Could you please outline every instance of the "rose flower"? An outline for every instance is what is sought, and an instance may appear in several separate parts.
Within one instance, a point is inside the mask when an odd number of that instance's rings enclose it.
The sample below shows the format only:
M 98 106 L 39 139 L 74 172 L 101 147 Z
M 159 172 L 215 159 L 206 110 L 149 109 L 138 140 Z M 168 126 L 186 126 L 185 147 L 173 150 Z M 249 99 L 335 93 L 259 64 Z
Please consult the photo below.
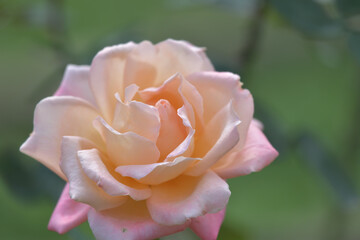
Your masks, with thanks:
M 37 104 L 34 115 L 34 131 L 20 149 L 24 153 L 36 159 L 64 179 L 67 183 L 49 222 L 48 228 L 59 233 L 64 233 L 87 220 L 96 238 L 105 240 L 126 239 L 154 239 L 181 231 L 189 226 L 201 239 L 216 239 L 223 219 L 230 192 L 226 179 L 248 174 L 260 170 L 274 160 L 278 154 L 262 133 L 260 123 L 253 119 L 253 100 L 249 91 L 242 88 L 239 76 L 228 72 L 216 72 L 202 49 L 183 41 L 167 40 L 154 45 L 147 41 L 136 44 L 132 42 L 105 48 L 96 55 L 90 66 L 68 66 L 61 84 L 54 96 L 46 98 Z

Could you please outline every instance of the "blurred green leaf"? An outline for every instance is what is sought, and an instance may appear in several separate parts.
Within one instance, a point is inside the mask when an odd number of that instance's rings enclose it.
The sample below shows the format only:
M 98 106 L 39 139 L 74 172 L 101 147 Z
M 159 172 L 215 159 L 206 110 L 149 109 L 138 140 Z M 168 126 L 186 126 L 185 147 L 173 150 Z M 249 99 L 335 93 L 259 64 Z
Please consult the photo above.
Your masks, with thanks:
M 54 71 L 48 76 L 44 79 L 41 82 L 35 90 L 29 96 L 29 100 L 34 103 L 38 102 L 45 97 L 53 95 L 60 84 L 62 80 L 62 78 L 66 68 L 66 64 L 63 64 Z
M 39 163 L 39 165 L 38 163 L 36 169 L 32 174 L 32 178 L 35 179 L 37 187 L 48 197 L 52 198 L 52 199 L 57 201 L 60 195 L 65 184 L 65 182 L 58 176 L 53 172 L 43 165 Z
M 360 63 L 360 33 L 351 33 L 349 36 L 348 42 L 350 50 L 350 51 L 359 63 Z
M 57 200 L 64 185 L 64 182 L 57 176 L 43 165 L 39 164 L 34 165 L 30 164 L 25 164 L 24 160 L 35 161 L 21 154 L 17 149 L 7 148 L 0 156 L 0 176 L 12 194 L 19 199 L 23 201 L 36 200 L 41 197 L 51 198 Z
M 333 37 L 338 35 L 341 31 L 339 23 L 335 20 L 330 17 L 325 10 L 319 3 L 312 0 L 269 0 L 270 3 L 283 18 L 290 24 L 297 29 L 304 33 L 313 37 Z
M 265 106 L 263 106 L 261 102 L 257 102 L 256 105 L 255 118 L 259 119 L 263 124 L 264 126 L 264 132 L 273 146 L 282 154 L 286 154 L 290 148 L 290 144 L 291 146 L 292 142 L 287 135 L 284 128 L 283 127 L 282 123 L 276 119 L 274 115 L 273 115 L 268 111 L 266 110 Z
M 244 240 L 249 238 L 243 233 L 240 233 L 238 229 L 231 228 L 229 225 L 225 224 L 223 224 L 220 229 L 219 236 L 218 234 L 218 239 L 229 239 Z
M 360 1 L 358 0 L 336 0 L 336 5 L 341 15 L 345 17 L 349 17 L 360 14 Z
M 352 207 L 358 200 L 358 196 L 353 183 L 346 172 L 344 171 L 343 167 L 338 164 L 337 163 L 332 155 L 310 134 L 305 134 L 299 138 L 299 145 L 300 151 L 303 155 L 305 161 L 321 175 L 330 186 L 339 200 L 341 205 L 346 208 Z
M 36 183 L 32 177 L 31 173 L 26 168 L 20 161 L 21 156 L 19 152 L 15 150 L 11 149 L 6 149 L 1 155 L 0 160 L 1 158 L 0 164 L 1 162 L 0 173 L 1 177 L 8 187 L 9 190 L 17 197 L 22 200 L 32 200 L 38 197 L 41 193 L 37 187 L 36 188 Z

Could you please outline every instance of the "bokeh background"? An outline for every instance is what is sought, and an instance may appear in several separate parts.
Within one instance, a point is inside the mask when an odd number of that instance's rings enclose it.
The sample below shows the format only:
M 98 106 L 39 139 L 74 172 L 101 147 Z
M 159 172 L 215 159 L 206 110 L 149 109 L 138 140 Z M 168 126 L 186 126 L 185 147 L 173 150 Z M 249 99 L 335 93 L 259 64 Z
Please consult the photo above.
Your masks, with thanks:
M 52 94 L 60 83 L 66 64 L 90 64 L 93 56 L 105 46 L 132 41 L 150 40 L 155 43 L 168 38 L 183 39 L 207 48 L 207 53 L 218 71 L 230 71 L 240 74 L 245 87 L 251 90 L 255 99 L 256 117 L 264 122 L 266 134 L 280 153 L 279 158 L 263 171 L 228 181 L 232 192 L 225 220 L 218 239 L 271 240 L 319 240 L 360 240 L 360 204 L 358 196 L 360 184 L 360 67 L 360 0 L 137 0 L 127 1 L 109 0 L 105 1 L 21 0 L 0 0 L 0 227 L 1 239 L 94 239 L 86 223 L 62 236 L 47 230 L 47 222 L 65 183 L 36 161 L 19 153 L 18 148 L 32 130 L 33 109 L 39 100 Z M 165 239 L 198 239 L 188 231 Z

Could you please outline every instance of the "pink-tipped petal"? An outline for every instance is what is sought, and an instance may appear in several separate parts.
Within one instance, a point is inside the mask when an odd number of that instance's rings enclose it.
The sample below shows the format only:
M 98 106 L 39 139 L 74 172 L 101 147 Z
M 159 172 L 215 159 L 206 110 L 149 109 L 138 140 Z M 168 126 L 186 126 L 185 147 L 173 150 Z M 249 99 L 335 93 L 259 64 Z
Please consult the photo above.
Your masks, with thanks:
M 92 90 L 91 90 L 89 81 L 90 77 L 90 66 L 86 66 L 68 65 L 66 68 L 63 79 L 60 86 L 54 95 L 57 96 L 72 96 L 81 98 L 96 106 L 96 103 L 93 94 Z
M 245 145 L 242 149 L 235 149 L 221 160 L 222 164 L 213 169 L 217 174 L 226 179 L 249 174 L 252 172 L 260 171 L 263 168 L 268 165 L 278 156 L 278 152 L 274 149 L 260 129 L 258 123 L 253 121 L 250 126 Z
M 187 226 L 186 224 L 171 226 L 167 226 L 161 225 L 153 221 L 146 208 L 146 206 L 143 201 L 138 202 L 129 200 L 124 205 L 117 208 L 106 211 L 98 212 L 93 209 L 89 210 L 88 218 L 89 224 L 96 239 L 101 240 L 151 240 L 172 234 L 184 230 Z
M 192 219 L 190 226 L 191 229 L 203 240 L 215 240 L 217 239 L 220 228 L 224 219 L 226 209 L 224 207 L 224 209 L 216 213 L 211 213 Z
M 76 227 L 87 220 L 87 216 L 90 206 L 76 201 L 72 200 L 69 195 L 69 184 L 66 184 L 56 206 L 53 212 L 48 225 L 48 229 L 56 232 L 60 234 L 63 234 Z
M 201 216 L 205 214 L 217 212 L 226 207 L 230 195 L 230 191 L 227 183 L 217 175 L 211 171 L 209 171 L 201 176 L 197 177 L 185 176 L 183 175 L 171 181 L 158 185 L 152 186 L 152 196 L 146 200 L 148 209 L 153 219 L 160 224 L 167 225 L 172 225 L 183 224 L 190 219 Z
M 78 158 L 78 152 L 81 150 L 92 149 L 96 147 L 93 143 L 83 138 L 72 136 L 65 136 L 62 141 L 61 160 L 60 165 L 62 170 L 66 176 L 69 182 L 69 192 L 71 199 L 91 205 L 94 208 L 101 210 L 105 209 L 112 208 L 122 205 L 128 198 L 127 196 L 112 196 L 108 194 L 86 175 L 82 167 Z

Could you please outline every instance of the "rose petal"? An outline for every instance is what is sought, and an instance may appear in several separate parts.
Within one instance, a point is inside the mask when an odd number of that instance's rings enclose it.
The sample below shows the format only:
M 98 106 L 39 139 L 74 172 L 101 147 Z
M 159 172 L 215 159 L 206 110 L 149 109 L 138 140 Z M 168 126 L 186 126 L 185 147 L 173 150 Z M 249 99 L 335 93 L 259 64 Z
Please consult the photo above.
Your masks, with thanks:
M 204 120 L 206 123 L 212 119 L 212 117 L 230 101 L 233 100 L 233 107 L 235 112 L 241 121 L 242 123 L 238 125 L 239 139 L 237 147 L 241 147 L 244 145 L 247 131 L 253 116 L 254 108 L 253 99 L 249 91 L 241 88 L 242 83 L 238 81 L 240 80 L 239 76 L 228 72 L 199 72 L 191 75 L 187 78 L 189 82 L 197 88 L 206 106 L 204 106 Z
M 195 158 L 178 157 L 174 161 L 170 162 L 163 162 L 145 165 L 132 165 L 120 166 L 116 168 L 116 171 L 120 173 L 121 175 L 133 178 L 144 184 L 155 185 L 168 181 L 177 177 L 181 174 L 191 165 L 196 162 L 200 160 Z
M 242 83 L 238 81 L 240 80 L 240 76 L 228 72 L 199 72 L 191 75 L 187 78 L 189 82 L 197 88 L 204 101 L 204 119 L 205 123 L 209 122 L 216 113 L 232 100 L 233 102 L 233 108 L 236 114 L 242 123 L 238 125 L 239 141 L 236 147 L 241 147 L 244 145 L 248 128 L 253 117 L 254 108 L 253 99 L 249 91 L 241 88 Z
M 252 122 L 250 126 L 245 145 L 242 149 L 235 148 L 232 152 L 228 154 L 219 162 L 220 164 L 214 168 L 214 171 L 222 177 L 225 178 L 231 178 L 243 175 L 246 175 L 260 170 L 269 164 L 278 156 L 278 152 L 274 149 L 260 129 L 258 124 L 256 122 Z
M 87 216 L 90 206 L 76 201 L 72 200 L 69 195 L 69 184 L 66 184 L 56 206 L 53 212 L 48 225 L 48 229 L 56 232 L 60 234 L 63 234 L 76 227 L 87 220 Z
M 210 213 L 196 218 L 191 220 L 190 228 L 203 240 L 216 240 L 222 223 L 224 219 L 226 209 L 224 209 L 216 213 Z
M 114 196 L 123 196 L 128 195 L 136 201 L 143 200 L 151 196 L 151 191 L 148 186 L 146 186 L 124 179 L 115 179 L 115 177 L 111 175 L 109 171 L 106 167 L 101 158 L 100 153 L 97 149 L 91 149 L 89 150 L 84 150 L 78 151 L 78 156 L 81 165 L 86 175 L 91 179 L 108 194 Z M 133 187 L 124 184 L 117 180 L 130 183 Z
M 171 181 L 158 185 L 152 186 L 152 196 L 146 200 L 149 211 L 153 219 L 160 224 L 169 225 L 183 224 L 188 220 L 192 218 L 198 217 L 207 213 L 214 213 L 219 211 L 225 207 L 230 196 L 230 192 L 227 183 L 213 172 L 210 171 L 199 177 L 185 176 L 181 176 Z
M 144 202 L 142 201 L 137 202 L 129 200 L 123 205 L 118 208 L 100 212 L 98 212 L 93 209 L 89 211 L 88 219 L 90 227 L 91 228 L 96 239 L 107 240 L 148 240 L 155 239 L 175 233 L 184 230 L 187 226 L 186 224 L 173 226 L 167 226 L 161 225 L 153 221 L 147 210 Z
M 178 116 L 176 111 L 172 105 L 166 100 L 162 99 L 156 103 L 156 107 L 159 113 L 161 126 L 160 129 L 159 136 L 157 140 L 156 144 L 160 152 L 160 159 L 164 159 L 172 151 L 182 142 L 183 142 L 186 137 L 186 131 L 181 118 Z
M 128 55 L 137 45 L 132 42 L 126 44 L 122 44 L 110 47 L 106 47 L 97 54 L 93 60 L 90 71 L 90 85 L 94 93 L 94 96 L 98 105 L 102 112 L 102 116 L 104 117 L 106 121 L 111 122 L 113 118 L 113 112 L 115 108 L 116 102 L 115 98 L 113 97 L 116 92 L 119 92 L 122 97 L 123 95 L 123 89 L 126 87 L 123 84 L 124 71 L 126 63 L 126 59 Z
M 185 76 L 195 72 L 204 71 L 213 71 L 214 69 L 212 65 L 209 60 L 204 53 L 204 48 L 200 48 L 193 46 L 188 43 L 184 41 L 180 41 L 169 39 L 168 40 L 161 42 L 156 45 L 158 52 L 158 61 L 153 65 L 156 65 L 158 69 L 157 77 L 155 82 L 155 86 L 160 84 L 174 74 L 179 73 Z M 166 58 L 166 61 L 162 60 Z
M 20 151 L 36 159 L 64 179 L 65 179 L 64 175 L 60 169 L 59 165 L 60 157 L 61 141 L 62 137 L 67 135 L 74 136 L 80 136 L 89 139 L 95 143 L 100 147 L 102 146 L 102 141 L 100 136 L 96 130 L 92 127 L 92 122 L 98 114 L 96 110 L 87 102 L 79 98 L 67 96 L 62 96 L 60 97 L 48 97 L 41 101 L 36 107 L 34 117 L 34 131 L 23 145 L 21 146 Z
M 63 79 L 60 86 L 54 95 L 57 96 L 72 96 L 81 98 L 96 106 L 96 103 L 91 89 L 89 84 L 90 72 L 90 66 L 86 66 L 68 65 L 66 68 Z
M 204 117 L 205 121 L 210 121 L 213 116 L 228 103 L 232 99 L 234 94 L 240 85 L 241 85 L 239 76 L 232 73 L 226 72 L 198 72 L 188 75 L 187 80 L 197 89 L 201 96 L 205 105 L 204 108 Z
M 185 106 L 183 106 L 177 110 L 177 114 L 182 120 L 183 125 L 185 126 L 188 132 L 188 134 L 184 140 L 171 152 L 168 155 L 164 161 L 172 161 L 174 157 L 180 156 L 181 155 L 185 157 L 188 157 L 192 155 L 194 148 L 194 137 L 195 131 L 192 127 L 189 119 L 187 113 Z
M 62 170 L 66 176 L 69 182 L 70 191 L 69 191 L 71 199 L 81 202 L 86 203 L 99 210 L 116 207 L 124 203 L 128 197 L 126 196 L 110 196 L 99 187 L 85 174 L 81 166 L 77 155 L 79 150 L 91 149 L 96 147 L 94 144 L 87 140 L 79 137 L 69 136 L 64 136 L 63 139 L 61 149 L 61 160 L 60 165 Z
M 126 65 L 124 71 L 124 87 L 128 86 L 132 84 L 136 84 L 141 89 L 147 88 L 153 86 L 155 80 L 158 73 L 157 71 L 157 67 L 156 63 L 157 59 L 157 52 L 155 46 L 151 42 L 147 41 L 142 41 L 144 42 L 139 43 L 135 49 L 133 49 L 132 53 L 127 56 L 126 61 Z
M 203 71 L 213 71 L 213 67 L 207 57 L 204 53 L 204 49 L 193 46 L 183 41 L 179 41 L 168 39 L 154 46 L 151 42 L 147 41 L 141 42 L 128 57 L 125 72 L 125 87 L 135 82 L 142 89 L 148 88 L 148 87 L 161 85 L 165 80 L 176 73 L 180 73 L 186 76 L 194 72 Z
M 124 99 L 124 103 L 126 104 L 130 102 L 134 97 L 138 91 L 139 90 L 139 86 L 136 85 L 136 84 L 132 84 L 130 85 L 125 88 Z
M 120 96 L 116 93 L 116 97 L 118 101 L 116 107 L 112 127 L 119 132 L 123 133 L 128 132 L 133 132 L 150 140 L 156 142 L 159 134 L 160 126 L 160 119 L 158 111 L 155 107 L 136 101 L 132 101 L 126 104 L 121 101 Z
M 233 105 L 230 101 L 222 110 L 218 112 L 210 122 L 206 125 L 204 133 L 200 137 L 196 143 L 196 147 L 194 155 L 196 157 L 203 157 L 202 161 L 199 162 L 192 167 L 186 174 L 193 176 L 197 176 L 202 174 L 209 168 L 219 160 L 238 143 L 239 138 L 239 134 L 237 128 L 240 123 L 239 119 L 233 110 Z
M 175 157 L 183 153 L 183 156 L 190 156 L 193 150 L 195 129 L 197 133 L 201 134 L 203 127 L 203 121 L 202 117 L 203 113 L 203 105 L 201 96 L 194 87 L 181 76 L 181 74 L 176 74 L 163 83 L 163 85 L 157 88 L 149 88 L 139 92 L 139 94 L 143 100 L 150 104 L 155 104 L 162 99 L 166 99 L 177 111 L 178 116 L 183 120 L 183 124 L 186 128 L 187 132 L 187 137 L 182 143 L 167 156 L 167 158 Z
M 183 100 L 179 94 L 178 95 L 178 90 L 183 79 L 181 75 L 177 73 L 168 78 L 160 87 L 150 87 L 145 89 L 138 92 L 143 101 L 149 104 L 154 105 L 161 99 L 163 99 L 168 100 L 175 109 L 177 109 L 183 105 Z
M 112 162 L 117 166 L 124 165 L 150 164 L 158 161 L 160 154 L 157 148 L 155 143 L 144 137 L 132 132 L 120 133 L 115 130 L 105 122 L 106 121 L 99 116 L 94 122 L 94 126 L 101 134 L 105 140 L 107 149 L 107 153 Z
M 188 111 L 189 119 L 192 124 L 192 126 L 198 129 L 202 127 L 203 121 L 203 100 L 200 94 L 194 86 L 190 83 L 179 73 L 173 75 L 168 79 L 159 87 L 154 87 L 145 89 L 138 92 L 143 101 L 154 106 L 159 100 L 163 99 L 168 100 L 175 109 L 178 109 L 184 105 Z M 196 125 L 195 119 L 199 123 Z

